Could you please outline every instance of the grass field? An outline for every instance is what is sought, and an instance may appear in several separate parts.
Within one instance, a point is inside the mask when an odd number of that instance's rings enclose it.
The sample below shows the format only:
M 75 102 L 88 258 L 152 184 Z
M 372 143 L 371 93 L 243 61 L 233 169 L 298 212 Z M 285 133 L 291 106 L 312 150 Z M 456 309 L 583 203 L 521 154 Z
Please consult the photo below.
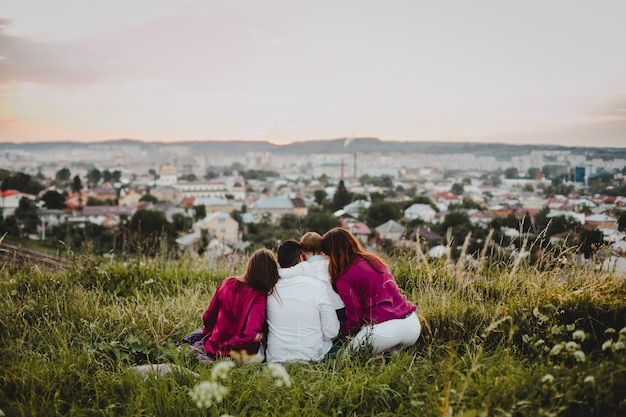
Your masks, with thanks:
M 242 272 L 243 262 L 208 264 L 190 255 L 174 261 L 168 259 L 117 261 L 88 256 L 75 257 L 70 268 L 60 273 L 3 263 L 0 270 L 0 416 L 215 416 L 230 415 L 329 416 L 384 415 L 439 416 L 626 416 L 626 282 L 623 276 L 591 267 L 564 264 L 540 269 L 512 262 L 472 265 L 442 261 L 428 262 L 409 254 L 387 260 L 404 294 L 417 305 L 423 324 L 423 335 L 414 347 L 388 357 L 343 356 L 320 363 L 288 364 L 284 367 L 260 363 L 203 364 L 176 349 L 184 335 L 201 327 L 201 318 L 219 281 L 228 276 Z M 171 364 L 176 371 L 160 377 L 151 373 L 145 378 L 132 367 L 145 364 Z

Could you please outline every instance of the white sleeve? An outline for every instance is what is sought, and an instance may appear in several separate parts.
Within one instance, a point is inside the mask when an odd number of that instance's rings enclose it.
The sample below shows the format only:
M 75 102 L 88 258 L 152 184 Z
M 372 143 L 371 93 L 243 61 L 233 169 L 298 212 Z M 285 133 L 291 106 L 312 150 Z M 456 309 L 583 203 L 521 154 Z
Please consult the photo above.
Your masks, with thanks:
M 324 340 L 330 340 L 338 335 L 340 326 L 334 306 L 325 288 L 322 288 L 317 297 L 317 303 L 320 314 L 321 329 L 322 331 Z

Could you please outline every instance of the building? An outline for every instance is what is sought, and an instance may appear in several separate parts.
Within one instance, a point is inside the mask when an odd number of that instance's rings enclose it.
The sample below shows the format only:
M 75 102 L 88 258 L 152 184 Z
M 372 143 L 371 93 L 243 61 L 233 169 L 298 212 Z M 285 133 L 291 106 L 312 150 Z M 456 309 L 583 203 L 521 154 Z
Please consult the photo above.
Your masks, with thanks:
M 192 227 L 195 233 L 204 230 L 217 239 L 224 242 L 236 242 L 239 238 L 239 223 L 231 217 L 228 213 L 222 212 L 215 212 L 209 214 L 203 219 L 195 223 Z

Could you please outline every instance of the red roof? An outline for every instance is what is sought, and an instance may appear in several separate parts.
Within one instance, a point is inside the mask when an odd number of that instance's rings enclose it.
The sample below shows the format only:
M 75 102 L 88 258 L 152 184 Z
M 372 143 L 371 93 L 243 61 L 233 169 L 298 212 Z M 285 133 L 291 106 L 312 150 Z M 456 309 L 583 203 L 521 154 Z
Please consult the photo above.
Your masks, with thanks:
M 4 190 L 6 191 L 1 191 L 1 193 L 2 197 L 6 197 L 17 194 L 19 194 L 22 192 L 15 190 Z

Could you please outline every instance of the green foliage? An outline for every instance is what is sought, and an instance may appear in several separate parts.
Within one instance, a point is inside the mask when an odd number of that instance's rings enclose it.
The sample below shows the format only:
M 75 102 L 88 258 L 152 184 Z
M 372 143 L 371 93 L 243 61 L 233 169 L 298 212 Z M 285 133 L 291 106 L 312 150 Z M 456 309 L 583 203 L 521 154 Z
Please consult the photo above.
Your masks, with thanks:
M 55 272 L 4 263 L 0 269 L 0 410 L 6 416 L 21 415 L 166 415 L 170 416 L 243 415 L 325 416 L 329 415 L 520 416 L 552 415 L 610 417 L 622 416 L 626 391 L 626 280 L 611 271 L 558 264 L 543 272 L 520 263 L 470 265 L 442 260 L 430 261 L 413 252 L 387 259 L 401 291 L 417 305 L 423 333 L 415 347 L 382 356 L 346 355 L 341 349 L 336 356 L 319 363 L 293 363 L 271 368 L 268 364 L 233 364 L 217 372 L 222 363 L 203 364 L 177 350 L 181 337 L 202 326 L 201 317 L 221 279 L 243 271 L 244 262 L 207 264 L 201 258 L 186 253 L 179 261 L 134 259 L 123 262 L 86 256 L 75 257 L 67 271 Z M 200 409 L 191 394 L 208 381 L 226 389 L 223 395 Z M 154 373 L 143 376 L 134 370 L 136 365 L 159 363 L 179 367 L 180 371 L 160 376 Z
M 366 222 L 370 228 L 374 228 L 390 220 L 398 220 L 402 217 L 403 213 L 399 204 L 394 202 L 386 201 L 374 201 L 366 211 L 365 216 Z
M 44 203 L 47 209 L 65 209 L 65 198 L 62 194 L 54 190 L 50 190 L 45 192 L 41 198 Z
M 7 190 L 14 190 L 22 192 L 27 194 L 36 195 L 45 188 L 39 181 L 32 178 L 31 175 L 20 172 L 16 172 L 3 179 L 0 186 L 0 190 L 4 191 Z

